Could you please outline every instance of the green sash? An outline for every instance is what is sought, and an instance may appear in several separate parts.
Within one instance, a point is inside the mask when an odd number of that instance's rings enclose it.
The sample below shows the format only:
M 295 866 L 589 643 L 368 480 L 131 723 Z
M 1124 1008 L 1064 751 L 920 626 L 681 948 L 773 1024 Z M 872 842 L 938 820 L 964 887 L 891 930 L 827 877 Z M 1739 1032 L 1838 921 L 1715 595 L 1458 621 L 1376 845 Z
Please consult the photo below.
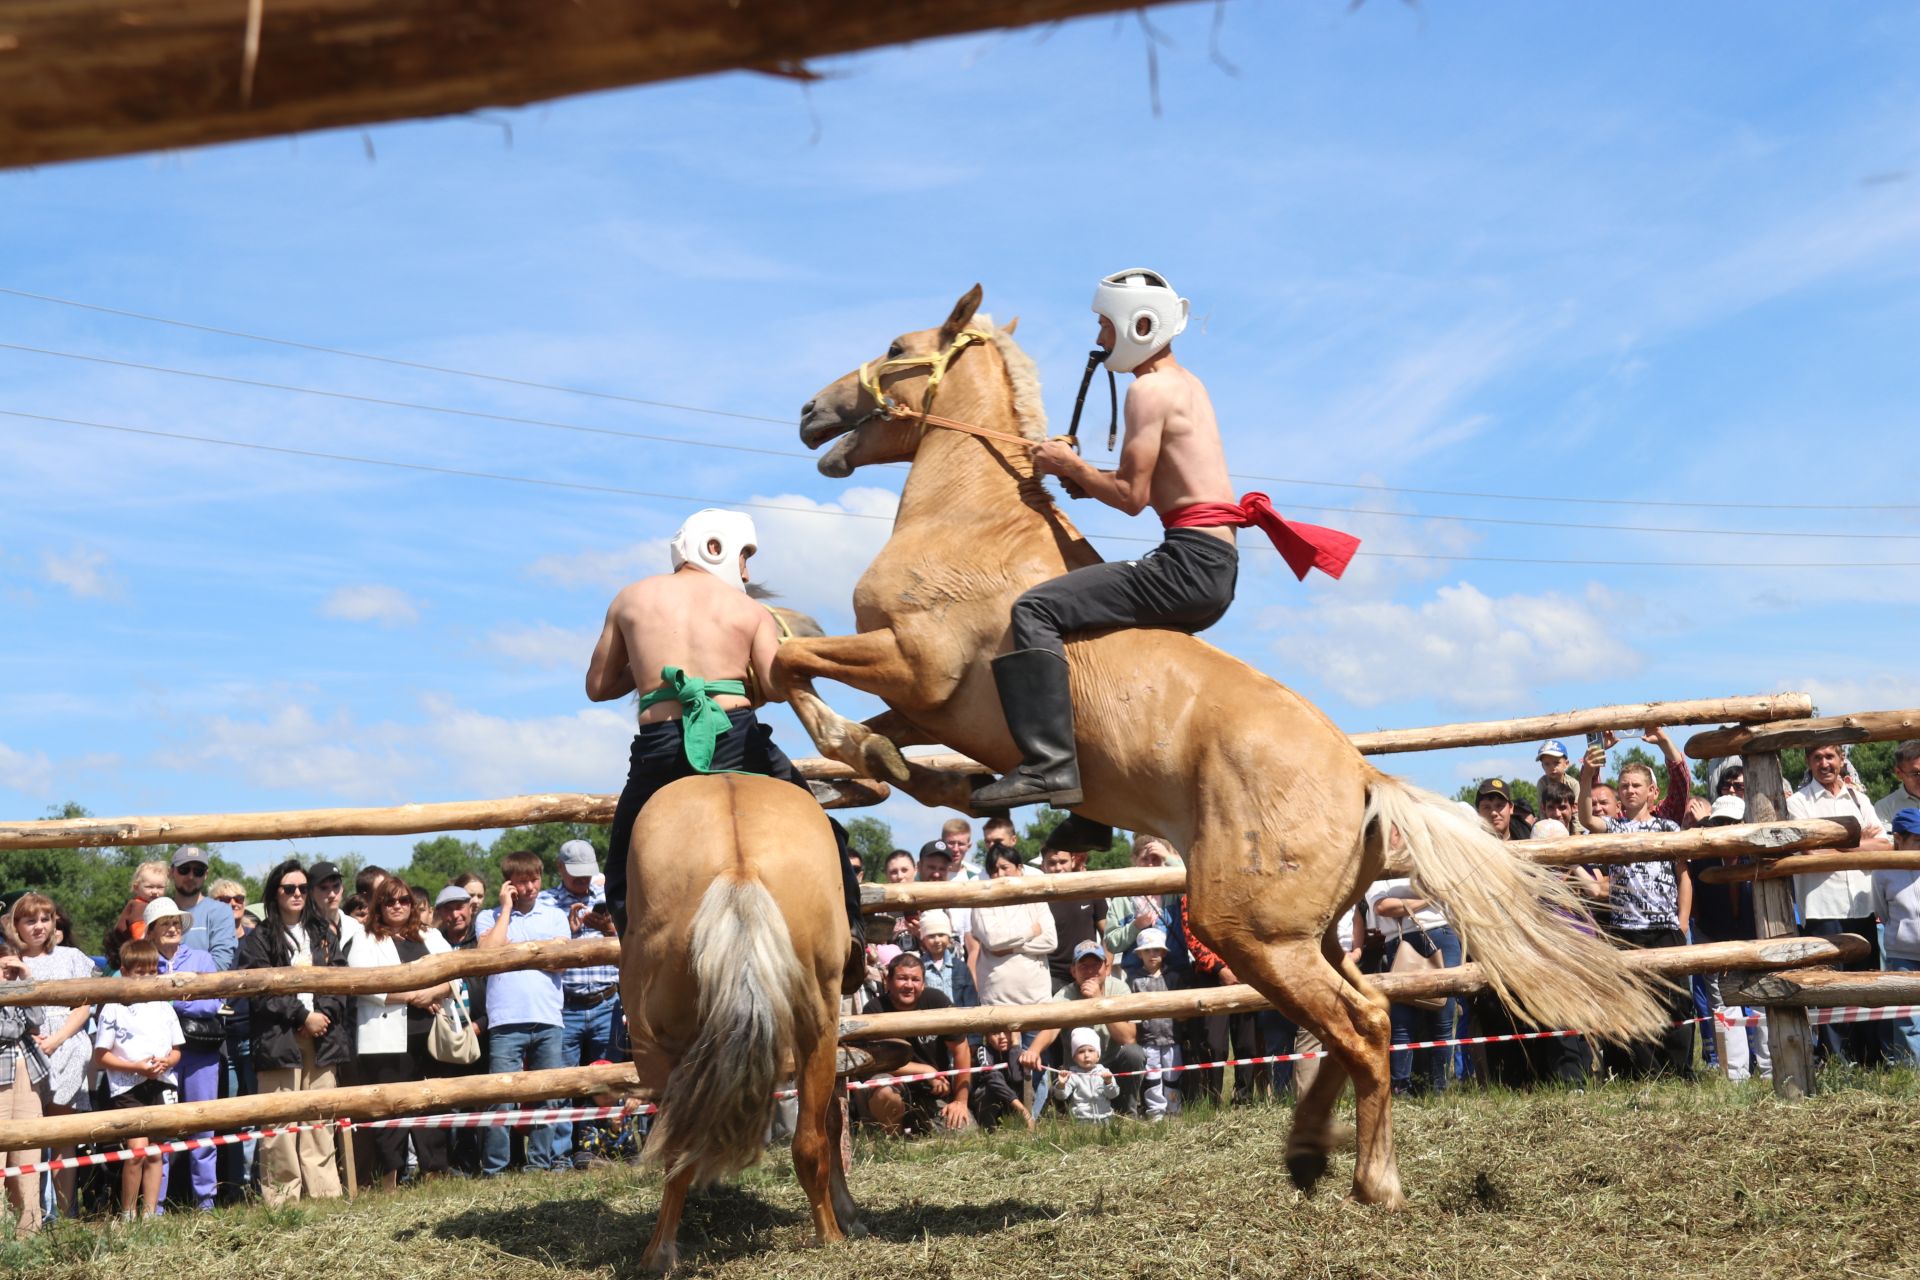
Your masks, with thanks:
M 687 675 L 680 667 L 662 668 L 661 677 L 667 684 L 642 696 L 639 703 L 640 711 L 667 701 L 677 701 L 682 710 L 684 752 L 690 765 L 699 773 L 709 773 L 718 739 L 732 728 L 728 713 L 714 699 L 715 694 L 746 696 L 745 683 L 738 679 L 704 679 Z

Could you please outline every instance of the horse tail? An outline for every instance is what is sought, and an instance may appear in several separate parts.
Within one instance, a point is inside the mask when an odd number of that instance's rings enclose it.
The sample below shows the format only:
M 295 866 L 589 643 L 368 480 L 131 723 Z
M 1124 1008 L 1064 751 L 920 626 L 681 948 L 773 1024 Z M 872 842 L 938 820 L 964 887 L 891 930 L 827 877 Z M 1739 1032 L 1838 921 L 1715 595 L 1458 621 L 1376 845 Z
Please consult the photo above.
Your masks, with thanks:
M 1591 932 L 1591 919 L 1584 905 L 1556 871 L 1518 856 L 1477 818 L 1443 797 L 1381 773 L 1369 782 L 1366 821 L 1370 836 L 1384 842 L 1391 862 L 1396 832 L 1419 893 L 1440 905 L 1498 996 L 1542 1027 L 1580 1030 L 1617 1043 L 1652 1035 L 1665 1027 L 1669 1016 L 1655 994 L 1662 981 L 1628 968 L 1619 952 Z
M 669 1076 L 660 1114 L 645 1153 L 646 1163 L 662 1169 L 669 1180 L 690 1170 L 697 1186 L 735 1175 L 759 1159 L 773 1113 L 775 1088 L 794 1053 L 801 1020 L 814 1018 L 809 975 L 796 955 L 785 919 L 768 890 L 759 880 L 726 874 L 709 885 L 693 919 L 690 964 L 697 990 L 698 1034 Z

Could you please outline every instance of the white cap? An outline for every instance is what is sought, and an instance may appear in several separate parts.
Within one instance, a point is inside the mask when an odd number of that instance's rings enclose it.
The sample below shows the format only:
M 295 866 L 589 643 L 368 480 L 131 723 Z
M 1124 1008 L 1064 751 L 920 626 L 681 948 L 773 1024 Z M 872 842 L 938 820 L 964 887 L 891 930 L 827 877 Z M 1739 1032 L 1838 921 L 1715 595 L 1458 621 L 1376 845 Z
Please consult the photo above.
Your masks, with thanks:
M 1156 950 L 1166 951 L 1167 947 L 1167 939 L 1164 930 L 1150 927 L 1140 930 L 1135 943 L 1135 951 Z
M 1112 372 L 1130 372 L 1165 348 L 1186 326 L 1190 307 L 1187 300 L 1178 296 L 1161 275 L 1147 268 L 1131 268 L 1104 278 L 1097 288 L 1091 309 L 1111 322 L 1115 331 L 1114 347 L 1103 363 Z
M 920 919 L 920 936 L 924 938 L 931 934 L 951 937 L 953 932 L 949 915 L 945 910 L 933 909 L 922 912 Z
M 1735 823 L 1745 822 L 1746 817 L 1746 803 L 1744 797 L 1724 794 L 1713 801 L 1708 821 L 1723 820 Z
M 1570 835 L 1567 826 L 1555 819 L 1541 819 L 1533 825 L 1531 835 L 1532 840 L 1554 840 L 1566 838 Z
M 186 914 L 172 898 L 163 896 L 152 900 L 145 906 L 142 917 L 143 927 L 150 927 L 157 921 Z
M 670 558 L 674 571 L 690 563 L 734 587 L 745 590 L 745 584 L 738 567 L 739 555 L 757 550 L 757 534 L 751 517 L 743 513 L 719 508 L 709 508 L 697 512 L 688 518 L 670 543 Z M 718 554 L 709 552 L 709 543 L 719 543 Z
M 1079 1027 L 1072 1031 L 1070 1041 L 1070 1051 L 1076 1054 L 1082 1047 L 1090 1047 L 1098 1050 L 1100 1046 L 1099 1036 L 1091 1027 Z

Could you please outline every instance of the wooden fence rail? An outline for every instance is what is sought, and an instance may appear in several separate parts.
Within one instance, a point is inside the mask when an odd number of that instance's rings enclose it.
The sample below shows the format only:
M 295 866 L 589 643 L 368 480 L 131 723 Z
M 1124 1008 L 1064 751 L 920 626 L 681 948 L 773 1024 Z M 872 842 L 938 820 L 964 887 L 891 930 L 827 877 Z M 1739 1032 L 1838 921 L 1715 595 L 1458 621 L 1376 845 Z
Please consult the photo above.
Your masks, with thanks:
M 540 1103 L 555 1098 L 631 1088 L 638 1082 L 631 1064 L 434 1079 L 403 1084 L 282 1093 L 0 1123 L 0 1152 L 119 1140 L 132 1136 L 159 1138 L 194 1132 L 349 1116 L 362 1121 L 442 1108 L 474 1108 L 500 1103 Z M 1185 1017 L 1263 1009 L 1269 1004 L 1250 985 L 1034 1004 L 858 1015 L 841 1019 L 840 1038 L 849 1041 L 896 1039 L 929 1034 L 1064 1027 L 1152 1017 Z M 1786 939 L 1765 943 L 1723 943 L 1626 953 L 1629 966 L 1664 978 L 1731 969 L 1770 969 L 1841 963 L 1868 954 L 1866 941 L 1851 935 Z M 1390 998 L 1466 995 L 1484 988 L 1478 967 L 1469 964 L 1442 971 L 1376 975 L 1370 980 Z
M 1920 736 L 1920 708 L 1811 719 L 1798 719 L 1760 725 L 1747 725 L 1695 735 L 1685 746 L 1686 755 L 1698 759 L 1732 756 L 1756 751 L 1775 752 L 1783 749 L 1897 740 Z
M 550 794 L 424 804 L 243 813 L 60 819 L 0 823 L 0 849 L 89 847 L 367 835 L 419 834 L 452 830 L 484 830 L 549 822 L 609 823 L 617 796 L 593 794 Z M 1460 747 L 1501 745 L 1609 728 L 1631 728 L 1643 725 L 1773 721 L 1807 716 L 1813 708 L 1808 694 L 1785 694 L 1618 705 L 1524 718 L 1355 734 L 1351 738 L 1362 753 L 1379 754 Z M 802 759 L 795 764 L 830 809 L 880 804 L 889 794 L 884 783 L 857 777 L 848 766 L 824 759 Z M 932 767 L 965 770 L 983 768 L 964 756 L 950 754 L 912 757 Z

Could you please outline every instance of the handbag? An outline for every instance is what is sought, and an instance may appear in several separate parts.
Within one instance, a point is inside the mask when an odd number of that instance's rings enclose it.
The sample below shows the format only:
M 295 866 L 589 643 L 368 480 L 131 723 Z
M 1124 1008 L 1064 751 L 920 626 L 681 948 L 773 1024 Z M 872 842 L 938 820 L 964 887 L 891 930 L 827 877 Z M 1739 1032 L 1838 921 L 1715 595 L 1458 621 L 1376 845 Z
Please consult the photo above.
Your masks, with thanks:
M 1410 944 L 1410 936 L 1404 929 L 1389 969 L 1391 973 L 1413 975 L 1446 969 L 1444 954 L 1436 945 L 1430 955 L 1422 955 L 1419 950 Z M 1444 996 L 1401 997 L 1393 1002 L 1418 1010 L 1432 1012 L 1442 1011 L 1446 1006 L 1448 998 Z M 1421 936 L 1426 937 L 1425 928 L 1419 928 Z
M 478 1034 L 456 995 L 439 1001 L 427 1039 L 428 1054 L 436 1061 L 448 1065 L 468 1065 L 478 1060 L 480 1049 Z
M 178 1019 L 185 1046 L 200 1051 L 212 1051 L 220 1049 L 225 1043 L 225 1027 L 218 1016 L 183 1014 Z

